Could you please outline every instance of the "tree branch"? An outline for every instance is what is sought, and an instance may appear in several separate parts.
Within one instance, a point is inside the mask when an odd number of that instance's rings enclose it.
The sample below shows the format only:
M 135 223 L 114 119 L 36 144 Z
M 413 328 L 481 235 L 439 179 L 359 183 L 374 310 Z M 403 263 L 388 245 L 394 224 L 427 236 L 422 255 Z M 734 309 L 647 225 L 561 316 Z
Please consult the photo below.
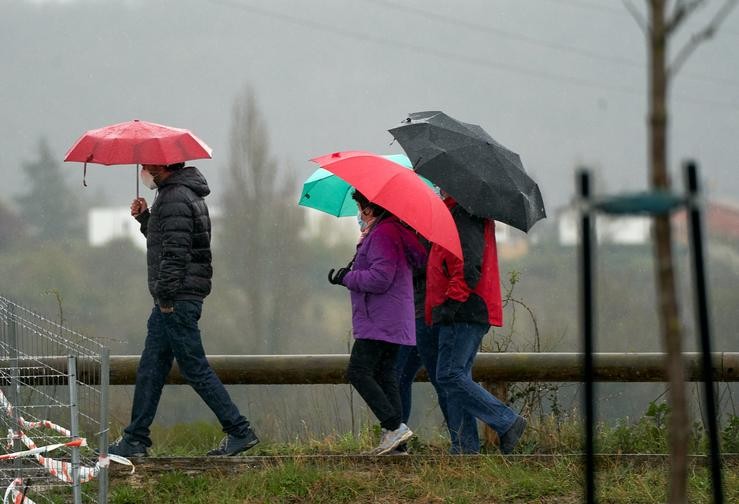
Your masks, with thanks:
M 705 0 L 680 0 L 675 5 L 672 15 L 668 20 L 666 24 L 666 34 L 669 36 L 673 31 L 677 29 L 682 22 L 699 7 L 705 3 Z
M 667 70 L 668 78 L 674 77 L 681 68 L 685 62 L 701 43 L 713 37 L 719 28 L 721 24 L 728 16 L 732 10 L 736 7 L 739 0 L 726 0 L 724 3 L 704 29 L 692 35 L 690 39 L 678 52 L 674 60 L 669 66 Z M 703 0 L 695 0 L 688 5 L 701 2 Z
M 630 0 L 622 0 L 624 6 L 634 19 L 645 35 L 649 33 L 650 28 L 646 19 L 642 14 Z

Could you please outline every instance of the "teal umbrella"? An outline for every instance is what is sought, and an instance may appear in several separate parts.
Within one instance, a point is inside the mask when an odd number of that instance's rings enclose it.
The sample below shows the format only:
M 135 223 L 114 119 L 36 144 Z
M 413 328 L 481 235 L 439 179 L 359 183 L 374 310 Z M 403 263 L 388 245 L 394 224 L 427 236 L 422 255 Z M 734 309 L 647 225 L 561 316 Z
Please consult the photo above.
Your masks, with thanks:
M 352 197 L 353 187 L 332 173 L 322 168 L 318 168 L 315 172 L 308 177 L 304 183 L 299 201 L 299 205 L 316 209 L 337 217 L 356 216 L 357 212 L 357 207 Z M 411 170 L 412 165 L 408 157 L 403 154 L 381 156 Z M 426 184 L 433 188 L 433 184 L 425 178 L 420 177 Z

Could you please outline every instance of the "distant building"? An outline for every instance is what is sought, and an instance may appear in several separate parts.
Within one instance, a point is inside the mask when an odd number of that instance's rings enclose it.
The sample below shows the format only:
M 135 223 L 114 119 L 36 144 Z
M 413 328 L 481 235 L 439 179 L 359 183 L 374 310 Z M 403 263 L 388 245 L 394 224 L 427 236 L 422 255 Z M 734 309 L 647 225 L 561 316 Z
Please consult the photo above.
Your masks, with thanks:
M 529 240 L 527 234 L 502 222 L 495 221 L 495 235 L 498 255 L 500 259 L 505 260 L 514 259 L 526 255 L 529 249 Z
M 146 251 L 146 239 L 140 231 L 140 224 L 131 216 L 129 207 L 95 207 L 88 210 L 88 243 L 94 247 L 104 246 L 114 240 L 127 239 L 131 240 L 136 247 L 142 250 Z M 220 209 L 211 207 L 209 211 L 210 217 L 215 220 L 221 216 Z
M 356 243 L 359 237 L 359 227 L 356 217 L 346 217 L 338 218 L 318 211 L 307 209 L 305 216 L 305 225 L 299 236 L 304 240 L 319 239 L 331 247 L 341 243 Z M 501 222 L 495 222 L 495 233 L 498 250 L 498 254 L 501 259 L 510 259 L 525 255 L 528 251 L 528 242 L 526 234 Z
M 724 200 L 708 201 L 703 210 L 703 217 L 705 229 L 707 235 L 732 240 L 739 240 L 739 204 L 735 202 Z M 684 242 L 687 242 L 687 218 L 686 211 L 682 210 L 674 215 L 672 220 L 676 233 L 677 238 Z
M 305 217 L 304 226 L 299 235 L 303 240 L 309 240 L 320 239 L 329 246 L 333 246 L 343 243 L 354 243 L 358 240 L 360 231 L 356 217 L 344 217 L 338 218 L 317 210 L 311 209 L 305 209 Z
M 641 245 L 651 242 L 651 229 L 652 218 L 643 216 L 626 217 L 597 214 L 595 224 L 598 243 L 607 243 L 625 245 Z M 706 235 L 732 240 L 739 240 L 739 203 L 725 201 L 708 201 L 703 211 Z M 555 218 L 557 223 L 557 235 L 559 244 L 563 246 L 575 246 L 579 241 L 579 213 L 571 206 L 558 211 Z M 685 210 L 680 210 L 672 216 L 671 220 L 676 239 L 684 243 L 687 242 L 687 223 Z
M 98 207 L 96 208 L 91 208 L 88 213 L 88 241 L 91 246 L 96 247 L 103 246 L 114 240 L 127 239 L 131 240 L 139 249 L 146 250 L 146 239 L 140 231 L 140 224 L 131 216 L 129 207 Z
M 641 216 L 625 217 L 621 216 L 617 217 L 599 214 L 595 220 L 595 226 L 597 242 L 601 244 L 636 245 L 642 245 L 650 242 L 651 228 L 651 218 Z M 556 212 L 558 243 L 563 246 L 574 246 L 578 244 L 580 233 L 579 229 L 580 213 L 570 206 Z

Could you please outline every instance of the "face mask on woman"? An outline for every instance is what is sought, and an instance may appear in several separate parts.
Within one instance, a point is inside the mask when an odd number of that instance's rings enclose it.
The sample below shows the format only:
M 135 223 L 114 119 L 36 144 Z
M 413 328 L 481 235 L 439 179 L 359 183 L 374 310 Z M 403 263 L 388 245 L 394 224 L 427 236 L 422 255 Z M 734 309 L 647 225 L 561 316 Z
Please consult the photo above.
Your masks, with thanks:
M 360 231 L 364 231 L 367 225 L 367 223 L 363 220 L 361 211 L 360 210 L 357 214 L 357 220 Z
M 153 190 L 157 188 L 157 185 L 152 174 L 149 171 L 142 168 L 140 172 L 140 178 L 143 184 L 150 189 Z

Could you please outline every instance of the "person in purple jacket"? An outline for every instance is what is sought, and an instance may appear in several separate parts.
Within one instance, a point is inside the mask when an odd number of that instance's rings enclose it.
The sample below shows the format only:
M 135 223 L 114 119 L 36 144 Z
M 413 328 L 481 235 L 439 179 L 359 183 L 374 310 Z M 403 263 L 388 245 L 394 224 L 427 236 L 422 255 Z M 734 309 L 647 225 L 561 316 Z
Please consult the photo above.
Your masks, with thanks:
M 413 269 L 425 266 L 426 252 L 413 232 L 402 224 L 399 219 L 383 208 L 369 201 L 364 195 L 355 190 L 352 198 L 357 202 L 364 225 L 355 257 L 348 267 L 330 271 L 328 276 L 331 283 L 345 286 L 350 290 L 354 342 L 347 371 L 347 378 L 365 401 L 380 422 L 383 432 L 379 446 L 370 453 L 380 456 L 390 452 L 413 436 L 412 432 L 402 420 L 401 402 L 395 366 L 398 351 L 401 345 L 415 345 L 415 319 L 413 285 Z

